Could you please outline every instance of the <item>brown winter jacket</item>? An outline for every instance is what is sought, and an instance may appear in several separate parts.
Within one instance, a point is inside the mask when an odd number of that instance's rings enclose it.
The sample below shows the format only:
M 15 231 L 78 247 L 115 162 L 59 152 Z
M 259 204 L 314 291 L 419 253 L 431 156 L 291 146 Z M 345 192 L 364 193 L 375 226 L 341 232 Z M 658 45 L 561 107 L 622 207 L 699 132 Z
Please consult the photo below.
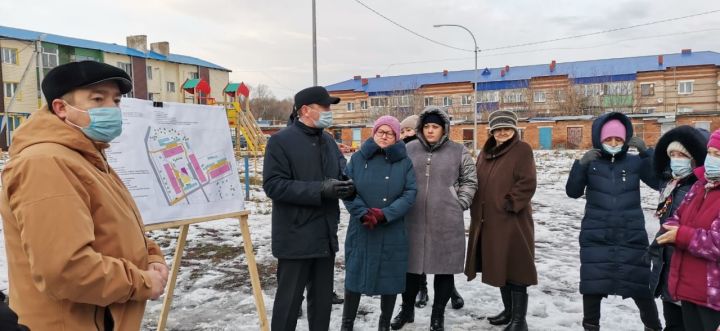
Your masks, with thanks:
M 2 194 L 0 202 L 8 264 L 10 305 L 19 314 L 19 322 L 34 330 L 70 331 L 103 330 L 104 317 L 108 308 L 114 322 L 115 330 L 140 330 L 146 300 L 151 296 L 151 281 L 146 270 L 151 262 L 166 263 L 157 244 L 146 238 L 140 214 L 130 194 L 117 175 L 108 165 L 102 152 L 108 145 L 94 142 L 44 108 L 35 113 L 16 131 L 10 151 L 10 159 L 2 174 Z
M 536 189 L 536 171 L 532 149 L 528 144 L 522 141 L 515 135 L 511 140 L 495 149 L 495 140 L 491 137 L 476 161 L 478 187 L 471 206 L 471 224 L 469 233 L 465 272 L 469 280 L 474 279 L 477 272 L 482 272 L 482 282 L 497 287 L 505 286 L 508 282 L 519 285 L 537 285 L 537 275 L 534 259 L 534 226 L 532 216 L 531 201 Z

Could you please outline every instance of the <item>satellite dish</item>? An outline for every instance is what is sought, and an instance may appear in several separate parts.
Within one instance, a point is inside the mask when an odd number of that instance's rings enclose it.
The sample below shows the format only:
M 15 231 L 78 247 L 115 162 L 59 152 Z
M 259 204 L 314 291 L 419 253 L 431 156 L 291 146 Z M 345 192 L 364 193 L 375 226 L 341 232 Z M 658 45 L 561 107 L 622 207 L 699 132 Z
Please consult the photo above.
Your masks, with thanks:
M 659 103 L 663 103 L 664 99 L 662 98 L 658 98 L 657 101 Z

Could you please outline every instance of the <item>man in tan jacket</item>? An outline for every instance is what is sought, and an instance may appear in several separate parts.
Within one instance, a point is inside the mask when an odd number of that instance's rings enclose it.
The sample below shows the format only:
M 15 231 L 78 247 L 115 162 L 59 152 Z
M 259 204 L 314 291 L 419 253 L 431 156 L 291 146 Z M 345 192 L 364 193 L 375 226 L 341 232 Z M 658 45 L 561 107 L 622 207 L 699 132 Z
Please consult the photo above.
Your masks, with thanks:
M 131 78 L 122 70 L 103 63 L 84 61 L 62 65 L 49 72 L 41 85 L 49 105 L 37 111 L 15 132 L 10 150 L 10 159 L 3 171 L 0 204 L 9 270 L 10 307 L 19 315 L 19 322 L 34 330 L 140 330 L 146 300 L 161 297 L 167 280 L 168 270 L 158 244 L 145 237 L 141 216 L 128 190 L 107 162 L 104 151 L 123 129 L 119 106 L 120 96 L 132 90 Z

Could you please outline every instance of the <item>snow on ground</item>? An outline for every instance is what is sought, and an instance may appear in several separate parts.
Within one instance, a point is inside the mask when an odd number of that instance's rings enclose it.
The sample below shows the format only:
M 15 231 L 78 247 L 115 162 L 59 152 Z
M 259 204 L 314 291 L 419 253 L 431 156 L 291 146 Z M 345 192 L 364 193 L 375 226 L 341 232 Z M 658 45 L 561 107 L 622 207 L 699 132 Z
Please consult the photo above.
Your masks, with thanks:
M 538 189 L 533 200 L 536 238 L 536 260 L 540 284 L 529 288 L 530 302 L 528 312 L 528 321 L 531 330 L 581 330 L 582 298 L 578 291 L 579 283 L 579 252 L 578 239 L 580 224 L 584 211 L 584 199 L 575 200 L 565 197 L 564 186 L 573 159 L 580 155 L 581 151 L 537 151 L 536 158 L 538 173 Z M 258 320 L 242 246 L 238 222 L 234 220 L 223 220 L 191 226 L 168 323 L 168 330 L 258 330 Z M 465 275 L 456 275 L 455 280 L 458 290 L 465 299 L 465 307 L 459 310 L 447 309 L 445 318 L 447 330 L 503 330 L 477 318 L 497 314 L 502 308 L 498 289 L 481 283 L 479 279 L 467 283 Z M 275 275 L 277 264 L 271 253 L 270 226 L 271 204 L 258 184 L 251 187 L 251 199 L 245 204 L 252 213 L 249 222 L 263 289 L 266 309 L 270 319 L 276 284 Z M 601 326 L 608 330 L 643 330 L 638 311 L 631 299 L 611 297 L 603 301 Z M 357 330 L 372 330 L 377 328 L 380 302 L 378 297 L 363 297 L 355 325 Z M 342 207 L 339 235 L 341 247 L 336 259 L 335 288 L 342 295 L 344 276 L 343 245 L 349 216 Z M 642 193 L 649 238 L 658 230 L 658 224 L 651 214 L 658 194 L 643 184 Z M 161 230 L 150 234 L 163 248 L 169 260 L 173 253 L 179 230 Z M 148 305 L 143 326 L 143 330 L 155 330 L 161 302 L 152 300 Z M 402 330 L 428 330 L 431 306 L 416 310 L 416 321 Z M 7 264 L 5 254 L 0 254 L 0 289 L 7 290 Z M 343 306 L 334 304 L 330 330 L 338 330 Z M 298 330 L 308 330 L 305 318 L 298 321 Z M 251 183 L 259 183 L 260 177 L 251 170 Z M 465 213 L 466 227 L 470 222 L 469 213 Z M 0 249 L 4 251 L 4 241 L 0 241 Z M 430 284 L 431 299 L 435 297 Z M 402 301 L 398 295 L 397 305 Z

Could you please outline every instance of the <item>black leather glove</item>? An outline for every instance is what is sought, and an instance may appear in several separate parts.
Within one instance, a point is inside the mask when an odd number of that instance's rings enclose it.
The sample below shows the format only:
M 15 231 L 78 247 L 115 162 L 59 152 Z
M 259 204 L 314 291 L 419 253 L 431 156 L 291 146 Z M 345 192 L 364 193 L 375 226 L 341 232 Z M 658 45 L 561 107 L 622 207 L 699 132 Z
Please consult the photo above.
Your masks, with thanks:
M 322 182 L 321 191 L 321 197 L 325 199 L 343 199 L 343 197 L 347 197 L 355 192 L 354 186 L 351 180 L 347 181 L 342 181 L 335 179 L 327 179 Z
M 601 154 L 599 150 L 595 149 L 591 149 L 585 153 L 579 161 L 580 165 L 586 166 L 587 165 L 592 161 L 597 159 L 600 158 Z
M 645 153 L 648 149 L 644 141 L 640 138 L 636 136 L 634 136 L 628 140 L 628 146 L 633 147 L 634 147 L 641 153 Z
M 355 197 L 356 193 L 356 189 L 352 180 L 352 179 L 343 182 L 349 183 L 349 184 L 343 187 L 340 195 L 339 198 L 345 200 L 353 199 Z

